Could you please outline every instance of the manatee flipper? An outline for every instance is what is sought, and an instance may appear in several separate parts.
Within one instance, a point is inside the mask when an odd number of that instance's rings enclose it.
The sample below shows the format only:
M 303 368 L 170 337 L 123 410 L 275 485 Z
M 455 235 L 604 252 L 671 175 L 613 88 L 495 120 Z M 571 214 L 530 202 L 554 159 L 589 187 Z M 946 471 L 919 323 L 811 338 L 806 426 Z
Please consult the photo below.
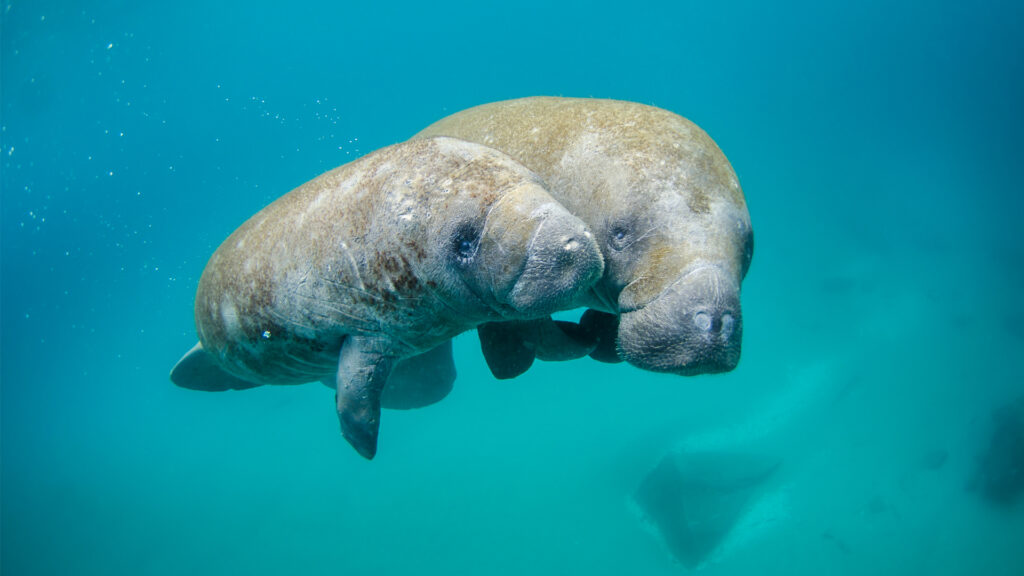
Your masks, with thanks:
M 423 407 L 438 402 L 447 396 L 452 390 L 456 375 L 452 349 L 452 340 L 448 341 L 422 354 L 401 360 L 396 364 L 389 377 L 381 396 L 381 404 L 384 409 L 410 409 Z
M 340 352 L 336 382 L 336 406 L 342 433 L 346 440 L 366 459 L 373 459 L 377 449 L 381 409 L 381 395 L 396 360 L 389 352 L 386 345 L 377 340 L 361 336 L 350 336 L 345 339 Z
M 598 342 L 586 331 L 574 323 L 553 320 L 549 317 L 526 321 L 512 321 L 496 323 L 487 323 L 478 327 L 478 333 L 485 358 L 494 376 L 499 379 L 513 378 L 525 372 L 531 365 L 535 358 L 547 361 L 563 361 L 576 359 L 587 355 L 593 351 Z
M 616 347 L 616 341 L 620 318 L 616 315 L 598 311 L 593 309 L 589 309 L 584 312 L 580 320 L 579 326 L 582 331 L 597 342 L 596 346 L 589 355 L 595 360 L 607 363 L 617 363 L 622 362 Z
M 593 352 L 597 344 L 596 340 L 577 323 L 553 320 L 549 318 L 532 321 L 532 336 L 537 358 L 544 361 L 566 361 L 581 358 Z
M 513 326 L 519 322 L 492 322 L 481 324 L 477 329 L 482 351 L 487 364 L 496 379 L 508 379 L 513 378 L 525 372 L 533 363 L 535 356 L 534 350 L 527 347 L 518 330 Z
M 215 391 L 238 390 L 257 387 L 261 384 L 245 381 L 227 372 L 220 367 L 212 356 L 203 349 L 200 342 L 193 347 L 174 366 L 170 374 L 170 378 L 177 386 L 189 389 L 204 391 Z
M 454 363 L 451 340 L 442 344 L 422 354 L 399 360 L 392 369 L 381 395 L 381 408 L 405 410 L 424 407 L 444 399 L 451 391 L 457 374 Z M 337 389 L 337 375 L 321 380 L 327 388 Z

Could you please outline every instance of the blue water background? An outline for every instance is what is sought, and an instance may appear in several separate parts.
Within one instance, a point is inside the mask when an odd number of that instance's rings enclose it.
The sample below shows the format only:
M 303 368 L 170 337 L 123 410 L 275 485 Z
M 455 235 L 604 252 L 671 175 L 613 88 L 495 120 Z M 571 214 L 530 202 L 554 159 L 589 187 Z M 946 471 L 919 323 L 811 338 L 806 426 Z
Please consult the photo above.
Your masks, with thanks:
M 629 495 L 666 450 L 681 445 L 779 451 L 785 457 L 781 475 L 753 515 L 701 570 L 707 574 L 1024 574 L 1024 507 L 991 506 L 966 488 L 994 407 L 1024 392 L 1024 252 L 1021 166 L 1024 161 L 1024 3 L 1008 1 L 742 2 L 222 2 L 3 2 L 0 113 L 2 212 L 0 568 L 4 574 L 678 574 L 683 572 L 629 505 Z M 542 363 L 512 382 L 490 377 L 472 333 L 455 339 L 459 378 L 449 399 L 425 410 L 385 413 L 380 455 L 372 464 L 361 460 L 339 436 L 331 391 L 318 385 L 208 394 L 175 388 L 166 374 L 195 340 L 191 301 L 205 260 L 228 233 L 267 202 L 327 169 L 409 136 L 443 115 L 480 103 L 529 95 L 595 96 L 640 101 L 681 113 L 708 131 L 733 163 L 747 196 L 756 236 L 754 264 L 743 286 L 743 360 L 732 374 L 684 378 L 594 362 Z M 949 456 L 937 471 L 920 463 L 938 450 Z

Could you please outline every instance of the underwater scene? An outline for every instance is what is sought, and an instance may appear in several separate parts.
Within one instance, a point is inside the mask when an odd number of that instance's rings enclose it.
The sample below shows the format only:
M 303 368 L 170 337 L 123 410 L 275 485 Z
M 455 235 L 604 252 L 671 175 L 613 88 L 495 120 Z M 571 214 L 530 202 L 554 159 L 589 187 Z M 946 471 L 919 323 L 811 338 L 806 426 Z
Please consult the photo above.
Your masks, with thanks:
M 0 6 L 0 566 L 3 575 L 338 574 L 733 575 L 737 574 L 1024 575 L 1024 192 L 1024 3 L 1007 1 L 725 2 L 173 2 L 6 0 Z

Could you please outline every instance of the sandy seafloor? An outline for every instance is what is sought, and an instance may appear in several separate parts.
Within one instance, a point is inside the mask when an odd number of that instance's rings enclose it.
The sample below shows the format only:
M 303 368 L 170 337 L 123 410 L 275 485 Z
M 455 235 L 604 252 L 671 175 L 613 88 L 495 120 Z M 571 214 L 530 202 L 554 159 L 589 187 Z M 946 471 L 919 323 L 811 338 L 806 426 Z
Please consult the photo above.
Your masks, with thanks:
M 1024 73 L 1020 2 L 868 2 L 833 7 L 819 2 L 447 3 L 245 3 L 7 2 L 2 4 L 0 110 L 2 239 L 0 362 L 0 570 L 4 574 L 678 574 L 683 572 L 629 504 L 629 495 L 665 452 L 677 446 L 774 452 L 784 462 L 755 505 L 698 571 L 705 574 L 1024 574 L 1024 502 L 996 506 L 967 489 L 996 407 L 1024 393 L 1024 243 L 1021 239 Z M 210 395 L 176 388 L 167 379 L 169 368 L 195 341 L 191 302 L 205 259 L 230 231 L 270 200 L 327 169 L 407 137 L 444 115 L 478 103 L 530 95 L 594 96 L 639 101 L 679 112 L 707 130 L 730 158 L 746 193 L 757 241 L 753 265 L 743 287 L 744 337 L 742 363 L 730 374 L 685 378 L 595 362 L 543 363 L 511 382 L 491 378 L 472 332 L 455 339 L 459 378 L 449 399 L 425 410 L 385 413 L 380 455 L 372 463 L 361 460 L 339 437 L 331 392 L 319 384 Z M 948 455 L 940 467 L 921 464 L 938 451 Z

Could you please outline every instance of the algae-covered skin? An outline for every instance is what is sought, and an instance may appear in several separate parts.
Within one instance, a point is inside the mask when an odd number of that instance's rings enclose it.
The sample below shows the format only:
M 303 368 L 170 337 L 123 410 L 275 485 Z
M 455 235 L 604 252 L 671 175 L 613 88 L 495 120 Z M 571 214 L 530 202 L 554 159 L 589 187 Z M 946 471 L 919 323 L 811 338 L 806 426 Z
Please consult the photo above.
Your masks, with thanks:
M 452 136 L 478 142 L 505 152 L 541 176 L 555 198 L 592 228 L 605 258 L 605 275 L 575 303 L 592 308 L 581 320 L 582 331 L 598 341 L 598 359 L 613 360 L 616 355 L 643 369 L 688 375 L 732 370 L 739 362 L 742 333 L 740 286 L 752 259 L 753 239 L 749 214 L 740 184 L 726 157 L 706 133 L 687 119 L 666 110 L 630 102 L 595 99 L 536 97 L 487 104 L 464 110 L 435 122 L 414 137 Z M 482 342 L 486 356 L 510 363 L 507 368 L 491 363 L 498 377 L 510 377 L 527 368 L 538 345 L 532 341 L 516 347 L 514 338 L 500 331 L 521 331 L 516 325 L 488 327 Z
M 172 380 L 183 387 L 207 390 L 250 387 L 261 384 L 292 384 L 330 378 L 336 384 L 338 413 L 346 439 L 364 456 L 371 459 L 376 451 L 382 391 L 395 364 L 420 358 L 433 367 L 450 357 L 450 345 L 443 347 L 455 335 L 486 321 L 527 319 L 547 315 L 576 301 L 603 273 L 602 257 L 590 230 L 549 195 L 538 177 L 504 154 L 484 146 L 452 138 L 432 138 L 386 147 L 316 178 L 278 199 L 248 220 L 215 251 L 201 276 L 194 313 L 200 342 L 172 371 Z

